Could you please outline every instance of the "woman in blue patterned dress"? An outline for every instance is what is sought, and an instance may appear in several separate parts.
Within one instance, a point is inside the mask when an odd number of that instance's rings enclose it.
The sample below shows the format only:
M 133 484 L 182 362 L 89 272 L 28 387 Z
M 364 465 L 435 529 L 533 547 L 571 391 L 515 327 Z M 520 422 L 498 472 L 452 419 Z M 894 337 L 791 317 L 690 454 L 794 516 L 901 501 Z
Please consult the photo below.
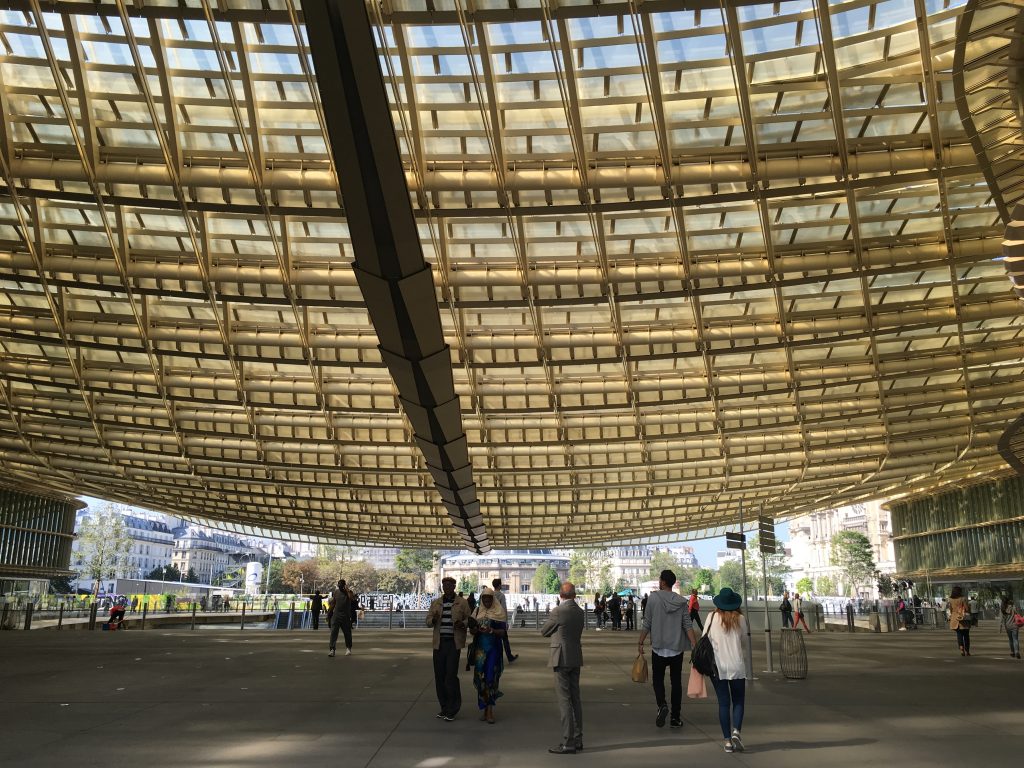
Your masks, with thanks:
M 485 588 L 481 594 L 479 605 L 473 615 L 474 622 L 471 622 L 471 631 L 474 636 L 474 671 L 473 678 L 478 697 L 478 707 L 482 711 L 481 720 L 491 724 L 495 722 L 494 709 L 497 699 L 503 695 L 499 689 L 500 679 L 503 669 L 503 653 L 502 638 L 507 630 L 507 614 L 501 604 L 497 601 L 492 588 Z

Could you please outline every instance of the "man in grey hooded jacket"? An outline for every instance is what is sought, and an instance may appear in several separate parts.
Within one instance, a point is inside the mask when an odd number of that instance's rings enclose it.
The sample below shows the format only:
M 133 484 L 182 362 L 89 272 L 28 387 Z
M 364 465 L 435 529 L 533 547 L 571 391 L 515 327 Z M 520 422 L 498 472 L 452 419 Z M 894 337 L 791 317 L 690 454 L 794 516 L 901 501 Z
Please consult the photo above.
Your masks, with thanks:
M 652 681 L 658 707 L 656 726 L 663 727 L 669 714 L 669 708 L 666 701 L 664 679 L 665 669 L 669 669 L 671 688 L 671 728 L 682 727 L 681 710 L 683 689 L 682 673 L 683 653 L 696 645 L 696 636 L 693 630 L 686 599 L 672 591 L 677 578 L 673 571 L 665 570 L 660 573 L 659 590 L 650 595 L 643 621 L 643 629 L 638 642 L 638 652 L 643 653 L 645 640 L 650 634 L 652 650 Z

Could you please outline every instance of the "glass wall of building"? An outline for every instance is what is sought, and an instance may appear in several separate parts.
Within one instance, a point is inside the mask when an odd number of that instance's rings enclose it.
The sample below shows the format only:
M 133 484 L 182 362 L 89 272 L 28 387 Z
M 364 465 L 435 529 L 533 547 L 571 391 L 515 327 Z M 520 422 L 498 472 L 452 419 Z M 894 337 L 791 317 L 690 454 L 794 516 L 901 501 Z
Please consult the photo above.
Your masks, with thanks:
M 50 578 L 70 574 L 69 566 L 74 535 L 75 512 L 86 505 L 77 500 L 32 494 L 0 487 L 0 590 L 9 590 L 24 582 Z
M 1014 476 L 956 489 L 940 494 L 891 503 L 897 569 L 901 576 L 923 578 L 938 582 L 958 579 L 977 581 L 1017 581 L 1024 576 L 1024 477 Z

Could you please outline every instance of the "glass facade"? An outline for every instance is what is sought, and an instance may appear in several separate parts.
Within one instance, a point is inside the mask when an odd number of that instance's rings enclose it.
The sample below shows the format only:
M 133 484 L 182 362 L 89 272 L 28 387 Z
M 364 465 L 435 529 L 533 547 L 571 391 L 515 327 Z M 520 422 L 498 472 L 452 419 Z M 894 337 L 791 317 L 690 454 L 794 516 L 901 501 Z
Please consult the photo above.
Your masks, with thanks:
M 70 574 L 69 566 L 74 535 L 75 511 L 85 506 L 76 500 L 29 494 L 0 487 L 0 577 L 21 578 L 47 578 Z
M 987 580 L 1024 576 L 1024 477 L 1015 476 L 956 489 L 940 494 L 891 503 L 897 566 L 900 575 L 937 578 L 958 577 Z

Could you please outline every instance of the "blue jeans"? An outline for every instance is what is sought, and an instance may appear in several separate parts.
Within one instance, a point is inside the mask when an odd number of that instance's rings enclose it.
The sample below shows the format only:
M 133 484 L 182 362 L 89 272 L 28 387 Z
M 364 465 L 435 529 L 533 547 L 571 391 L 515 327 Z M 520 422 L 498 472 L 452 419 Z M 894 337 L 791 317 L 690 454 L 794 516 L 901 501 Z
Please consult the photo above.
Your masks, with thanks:
M 1010 652 L 1015 655 L 1020 655 L 1020 650 L 1019 629 L 1008 630 L 1006 632 L 1009 640 Z
M 741 730 L 744 715 L 745 693 L 745 679 L 731 680 L 722 680 L 712 676 L 711 680 L 715 689 L 719 704 L 719 719 L 724 739 L 731 738 L 732 729 Z M 730 725 L 730 713 L 731 715 L 731 728 Z

